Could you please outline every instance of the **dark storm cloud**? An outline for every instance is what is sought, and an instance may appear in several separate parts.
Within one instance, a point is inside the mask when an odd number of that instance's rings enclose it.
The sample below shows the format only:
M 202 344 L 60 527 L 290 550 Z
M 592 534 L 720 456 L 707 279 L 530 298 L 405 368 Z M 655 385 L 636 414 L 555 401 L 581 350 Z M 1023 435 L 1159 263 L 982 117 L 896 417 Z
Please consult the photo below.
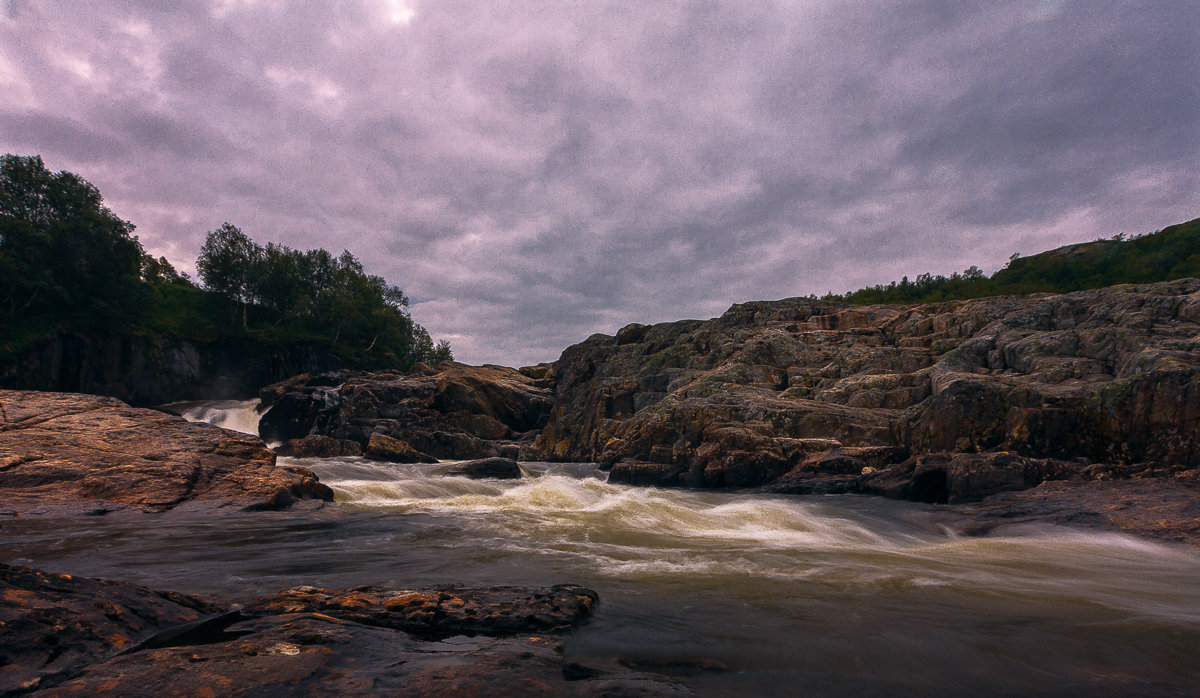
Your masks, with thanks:
M 460 359 L 516 364 L 555 358 L 567 344 L 623 324 L 717 315 L 732 302 L 848 289 L 927 271 L 946 273 L 974 264 L 993 270 L 1011 255 L 1122 232 L 1144 232 L 1199 215 L 1200 194 L 1194 172 L 1200 153 L 1200 52 L 1194 40 L 1200 7 L 1189 1 L 1137 3 L 1030 0 L 1023 2 L 764 2 L 562 3 L 371 0 L 279 4 L 246 0 L 80 3 L 8 0 L 0 20 L 0 148 L 42 154 L 50 167 L 75 170 L 98 185 L 115 211 L 136 223 L 144 245 L 188 269 L 206 231 L 231 220 L 259 240 L 356 252 L 369 270 L 402 285 L 413 299 L 413 315 L 437 336 L 450 338 Z

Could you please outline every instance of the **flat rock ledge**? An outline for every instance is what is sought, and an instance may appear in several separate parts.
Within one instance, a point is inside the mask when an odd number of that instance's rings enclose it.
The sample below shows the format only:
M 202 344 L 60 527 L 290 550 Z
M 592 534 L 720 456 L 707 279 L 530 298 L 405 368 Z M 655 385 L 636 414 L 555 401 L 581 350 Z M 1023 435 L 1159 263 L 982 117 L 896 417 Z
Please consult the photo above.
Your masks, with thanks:
M 259 438 L 200 423 L 195 423 L 155 410 L 135 408 L 113 398 L 78 394 L 25 391 L 0 391 L 0 511 L 3 515 L 67 514 L 99 514 L 125 509 L 146 511 L 187 510 L 267 510 L 287 508 L 299 500 L 332 501 L 333 492 L 306 468 L 276 465 L 276 457 Z
M 83 695 L 159 696 L 164 695 L 381 695 L 414 696 L 469 695 L 677 695 L 685 691 L 666 679 L 629 670 L 583 670 L 563 657 L 563 633 L 590 616 L 598 600 L 595 592 L 571 585 L 544 588 L 516 587 L 387 590 L 371 586 L 341 591 L 299 586 L 239 607 L 117 582 L 55 574 L 0 563 L 0 695 L 78 696 Z

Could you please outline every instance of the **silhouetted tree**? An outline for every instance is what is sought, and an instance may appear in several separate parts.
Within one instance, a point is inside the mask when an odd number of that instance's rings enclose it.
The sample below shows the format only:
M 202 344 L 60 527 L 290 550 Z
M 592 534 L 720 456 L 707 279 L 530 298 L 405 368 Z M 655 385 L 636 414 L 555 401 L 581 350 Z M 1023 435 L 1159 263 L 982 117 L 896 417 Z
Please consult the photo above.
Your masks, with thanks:
M 10 323 L 33 317 L 44 326 L 67 324 L 77 328 L 127 326 L 138 319 L 143 308 L 142 264 L 145 254 L 133 233 L 134 227 L 107 209 L 97 188 L 74 173 L 63 171 L 54 174 L 47 170 L 40 156 L 5 155 L 0 158 L 0 317 Z

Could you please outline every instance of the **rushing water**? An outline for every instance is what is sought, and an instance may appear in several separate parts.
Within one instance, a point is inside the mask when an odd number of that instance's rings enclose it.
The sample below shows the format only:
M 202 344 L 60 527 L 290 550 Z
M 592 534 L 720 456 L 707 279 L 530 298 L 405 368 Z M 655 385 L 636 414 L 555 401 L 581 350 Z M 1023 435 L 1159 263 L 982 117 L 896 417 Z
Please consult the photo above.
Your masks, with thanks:
M 499 584 L 580 583 L 601 592 L 597 616 L 569 637 L 566 657 L 593 666 L 622 666 L 662 673 L 703 695 L 1023 695 L 1200 694 L 1200 552 L 1121 536 L 1047 527 L 1018 529 L 983 538 L 958 538 L 932 524 L 929 507 L 862 497 L 794 497 L 611 486 L 593 465 L 526 463 L 521 481 L 472 480 L 442 476 L 449 465 L 399 465 L 340 459 L 281 459 L 311 468 L 336 491 L 337 504 L 316 512 L 257 512 L 213 518 L 114 514 L 85 522 L 24 519 L 4 524 L 0 560 L 231 598 L 244 598 L 298 584 L 413 586 L 432 583 Z M 247 402 L 231 411 L 254 412 Z

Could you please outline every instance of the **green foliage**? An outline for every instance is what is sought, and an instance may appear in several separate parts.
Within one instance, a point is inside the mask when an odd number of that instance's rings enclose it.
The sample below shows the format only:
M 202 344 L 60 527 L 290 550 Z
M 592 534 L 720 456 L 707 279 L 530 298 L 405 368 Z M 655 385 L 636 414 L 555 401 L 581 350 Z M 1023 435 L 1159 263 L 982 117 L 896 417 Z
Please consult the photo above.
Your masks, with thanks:
M 304 341 L 328 346 L 354 366 L 408 366 L 417 361 L 434 362 L 453 358 L 448 342 L 433 343 L 426 330 L 409 318 L 405 293 L 380 277 L 366 274 L 361 264 L 348 250 L 337 257 L 322 249 L 303 252 L 272 243 L 262 247 L 229 222 L 208 234 L 196 264 L 205 288 L 196 287 L 164 258 L 147 256 L 132 233 L 135 227 L 107 210 L 97 188 L 71 172 L 49 173 L 39 156 L 9 155 L 0 158 L 0 359 L 64 332 L 126 331 L 166 334 L 187 339 L 207 340 L 248 334 L 268 345 Z
M 208 234 L 196 264 L 205 287 L 227 302 L 227 307 L 240 314 L 243 329 L 262 332 L 274 337 L 306 338 L 326 342 L 353 355 L 370 358 L 370 362 L 406 366 L 418 361 L 435 361 L 453 358 L 447 342 L 435 346 L 425 329 L 413 322 L 407 313 L 408 299 L 399 287 L 389 284 L 381 277 L 367 274 L 358 260 L 347 250 L 337 257 L 322 249 L 301 251 L 273 243 L 261 247 L 235 226 L 227 223 Z
M 976 267 L 948 276 L 922 274 L 912 282 L 905 276 L 901 281 L 878 285 L 839 295 L 830 293 L 826 298 L 845 301 L 856 305 L 925 303 L 1000 295 L 1020 295 L 1041 292 L 1063 293 L 1126 283 L 1150 283 L 1188 277 L 1200 277 L 1200 218 L 1149 234 L 1127 238 L 1123 235 L 1065 247 L 1026 257 L 1014 254 L 1006 267 L 989 277 Z
M 71 172 L 48 172 L 39 156 L 0 156 L 0 324 L 14 334 L 31 331 L 46 332 L 65 327 L 83 330 L 106 328 L 125 329 L 137 323 L 145 306 L 146 290 L 141 277 L 144 252 L 132 233 L 134 226 L 105 208 L 97 188 Z

